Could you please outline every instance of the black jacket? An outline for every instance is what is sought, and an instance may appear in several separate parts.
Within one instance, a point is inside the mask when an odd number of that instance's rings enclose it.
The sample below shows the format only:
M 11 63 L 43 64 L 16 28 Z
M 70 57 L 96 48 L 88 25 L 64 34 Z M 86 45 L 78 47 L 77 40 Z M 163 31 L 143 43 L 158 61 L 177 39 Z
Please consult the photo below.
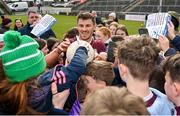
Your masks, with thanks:
M 38 38 L 36 36 L 31 33 L 31 32 L 33 28 L 33 26 L 32 28 L 28 22 L 27 25 L 26 25 L 21 29 L 18 31 L 22 34 L 20 35 L 27 35 L 33 38 Z M 50 37 L 55 37 L 56 39 L 56 36 L 54 32 L 53 33 L 52 29 L 51 29 L 47 31 L 40 36 L 40 38 L 42 38 L 46 40 Z

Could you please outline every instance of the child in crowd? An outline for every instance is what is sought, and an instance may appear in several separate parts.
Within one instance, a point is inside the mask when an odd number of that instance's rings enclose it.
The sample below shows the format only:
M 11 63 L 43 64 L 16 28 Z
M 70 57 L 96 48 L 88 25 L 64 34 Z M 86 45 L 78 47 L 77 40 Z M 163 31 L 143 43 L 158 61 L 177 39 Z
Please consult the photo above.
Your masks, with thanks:
M 165 90 L 166 94 L 171 101 L 175 104 L 176 113 L 174 114 L 179 115 L 180 115 L 180 54 L 175 54 L 177 55 L 171 56 L 169 58 L 168 57 L 164 63 L 163 68 L 165 75 L 165 81 L 166 79 L 165 86 Z
M 87 68 L 85 74 L 82 76 L 81 77 L 76 86 L 77 95 L 77 99 L 73 106 L 73 107 L 70 113 L 72 115 L 79 115 L 80 113 L 81 108 L 81 104 L 79 103 L 83 103 L 86 96 L 88 94 L 98 89 L 103 88 L 107 86 L 110 86 L 113 80 L 114 80 L 114 75 L 115 77 L 113 70 L 112 63 L 104 61 L 98 61 L 94 60 L 96 61 L 90 62 L 87 66 Z
M 53 46 L 57 46 L 59 43 L 59 42 L 56 38 L 50 37 L 51 38 L 47 39 L 47 46 L 49 50 L 50 53 L 53 49 L 54 48 L 56 48 Z
M 115 32 L 115 35 L 119 35 L 124 38 L 127 36 L 129 36 L 128 31 L 125 25 L 119 25 Z
M 141 98 L 130 93 L 126 88 L 110 87 L 105 87 L 107 88 L 100 89 L 89 94 L 86 98 L 82 108 L 81 114 L 84 115 L 147 115 L 149 114 L 147 110 L 144 102 Z
M 113 40 L 109 42 L 109 44 L 107 52 L 107 61 L 114 63 L 115 59 L 115 52 L 117 48 L 118 43 L 124 40 L 124 38 L 118 35 L 116 35 L 112 37 L 111 40 Z
M 165 75 L 163 71 L 161 66 L 156 66 L 152 73 L 150 74 L 149 85 L 151 87 L 156 89 L 165 94 L 164 86 L 165 82 Z
M 115 32 L 119 25 L 117 22 L 112 22 L 111 24 L 110 22 L 109 28 L 111 31 L 111 35 L 114 36 L 115 34 Z
M 106 27 L 102 27 L 98 29 L 96 29 L 95 34 L 95 39 L 102 40 L 103 42 L 104 44 L 105 42 L 106 48 L 109 43 L 110 40 L 111 42 L 111 31 Z
M 88 48 L 86 42 L 79 43 L 79 47 L 76 51 L 74 56 L 69 65 L 66 67 L 58 65 L 54 68 L 46 72 L 45 71 L 47 60 L 46 61 L 42 52 L 38 49 L 39 45 L 35 40 L 28 36 L 21 36 L 20 32 L 12 31 L 7 31 L 4 36 L 4 42 L 5 44 L 0 54 L 0 58 L 2 59 L 3 68 L 6 76 L 3 80 L 0 81 L 0 114 L 39 114 L 43 113 L 43 114 L 47 113 L 52 114 L 67 114 L 63 110 L 53 106 L 52 101 L 51 83 L 56 81 L 58 91 L 56 92 L 61 92 L 67 89 L 71 90 L 72 86 L 71 87 L 72 83 L 76 83 L 78 79 L 85 71 L 86 67 L 86 63 Z M 62 43 L 62 47 L 61 45 L 53 51 L 53 54 L 57 54 L 57 56 L 66 49 Z M 55 109 L 59 109 L 58 111 Z
M 47 47 L 47 41 L 43 39 L 38 38 L 36 39 L 35 39 L 39 45 L 39 50 L 40 50 L 45 54 L 43 55 L 47 55 L 49 51 L 49 49 Z
M 24 24 L 23 26 L 23 22 L 22 19 L 18 18 L 16 18 L 15 21 L 14 30 L 17 31 L 22 28 L 23 28 Z
M 3 15 L 1 16 L 2 22 L 0 26 L 0 34 L 3 34 L 7 31 L 9 31 L 12 24 L 12 20 L 10 18 L 9 19 L 7 15 Z
M 146 106 L 148 110 L 151 115 L 171 115 L 171 107 L 168 100 L 166 95 L 155 89 L 149 87 L 149 79 L 150 75 L 155 67 L 156 62 L 159 55 L 158 54 L 160 50 L 159 49 L 156 45 L 156 43 L 150 38 L 143 36 L 145 37 L 137 37 L 131 40 L 121 42 L 118 48 L 118 57 L 119 63 L 118 65 L 121 77 L 126 83 L 127 89 L 132 93 L 142 98 L 143 98 L 146 103 Z

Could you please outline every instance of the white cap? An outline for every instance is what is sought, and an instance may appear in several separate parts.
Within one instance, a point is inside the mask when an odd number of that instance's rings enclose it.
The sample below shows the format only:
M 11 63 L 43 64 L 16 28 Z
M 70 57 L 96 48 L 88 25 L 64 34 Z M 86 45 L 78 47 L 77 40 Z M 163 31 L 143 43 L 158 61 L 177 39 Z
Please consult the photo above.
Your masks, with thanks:
M 113 17 L 116 18 L 116 14 L 117 13 L 113 12 L 109 14 L 109 17 Z

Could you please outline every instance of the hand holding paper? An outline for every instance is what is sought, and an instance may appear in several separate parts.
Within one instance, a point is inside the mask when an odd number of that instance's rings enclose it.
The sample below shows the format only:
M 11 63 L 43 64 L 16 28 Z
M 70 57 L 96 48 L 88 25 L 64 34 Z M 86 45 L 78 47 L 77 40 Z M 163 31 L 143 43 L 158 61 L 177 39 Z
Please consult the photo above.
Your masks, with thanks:
M 38 37 L 39 37 L 44 33 L 50 29 L 52 25 L 56 22 L 56 19 L 50 15 L 47 14 L 39 20 L 37 24 L 36 24 L 31 32 L 33 34 Z
M 174 39 L 176 35 L 175 34 L 174 26 L 172 22 L 169 22 L 168 25 L 168 35 L 171 40 L 173 40 Z
M 149 15 L 148 14 L 148 19 L 146 25 L 146 27 L 148 30 L 150 37 L 157 39 L 158 39 L 160 34 L 161 35 L 167 36 L 168 30 L 168 29 L 167 25 L 170 20 L 171 20 L 171 16 L 167 13 L 154 13 Z
M 165 52 L 170 48 L 169 43 L 169 42 L 168 38 L 162 35 L 160 35 L 159 38 L 159 44 L 161 49 Z

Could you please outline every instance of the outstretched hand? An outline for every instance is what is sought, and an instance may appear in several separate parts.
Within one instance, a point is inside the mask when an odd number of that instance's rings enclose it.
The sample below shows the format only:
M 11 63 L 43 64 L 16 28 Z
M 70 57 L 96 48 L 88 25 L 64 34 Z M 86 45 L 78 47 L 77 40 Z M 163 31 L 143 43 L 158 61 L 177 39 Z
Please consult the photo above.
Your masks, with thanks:
M 70 93 L 69 89 L 63 91 L 58 93 L 57 86 L 56 82 L 53 82 L 51 85 L 51 90 L 53 95 L 52 100 L 54 107 L 55 108 L 59 109 L 63 109 L 65 103 Z

